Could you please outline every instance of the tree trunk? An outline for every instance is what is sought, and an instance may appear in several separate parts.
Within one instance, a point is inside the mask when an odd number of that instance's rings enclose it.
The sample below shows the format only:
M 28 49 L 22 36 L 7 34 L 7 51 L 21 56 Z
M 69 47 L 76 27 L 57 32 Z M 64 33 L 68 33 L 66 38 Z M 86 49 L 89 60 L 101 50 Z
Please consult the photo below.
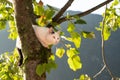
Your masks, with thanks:
M 25 73 L 26 77 L 25 77 L 26 79 L 24 80 L 46 80 L 46 76 L 45 72 L 42 76 L 38 76 L 36 73 L 36 66 L 39 64 L 47 63 L 47 61 L 49 50 L 45 48 L 42 46 L 41 45 L 37 39 L 35 35 L 34 31 L 32 27 L 32 20 L 33 20 L 30 14 L 31 10 L 33 10 L 32 6 L 31 8 L 32 4 L 32 0 L 13 0 L 14 2 L 14 6 L 15 14 L 16 24 L 18 31 L 19 36 L 21 40 L 22 46 L 22 51 L 27 58 L 25 61 L 24 68 L 25 66 Z

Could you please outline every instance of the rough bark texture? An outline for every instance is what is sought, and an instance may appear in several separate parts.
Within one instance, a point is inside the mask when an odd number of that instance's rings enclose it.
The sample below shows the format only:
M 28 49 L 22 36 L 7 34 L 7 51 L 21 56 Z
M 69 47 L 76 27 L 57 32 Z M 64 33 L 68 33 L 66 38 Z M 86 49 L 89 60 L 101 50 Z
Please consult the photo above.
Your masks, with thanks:
M 15 15 L 16 23 L 20 39 L 21 39 L 22 45 L 22 51 L 27 58 L 24 67 L 25 65 L 25 71 L 26 79 L 24 80 L 46 80 L 46 76 L 45 72 L 42 76 L 38 76 L 35 71 L 36 71 L 36 66 L 39 64 L 46 63 L 47 61 L 47 56 L 49 52 L 48 52 L 49 50 L 41 46 L 41 45 L 37 39 L 34 33 L 34 31 L 32 27 L 32 25 L 33 19 L 31 13 L 30 15 L 31 11 L 33 14 L 32 9 L 33 11 L 32 4 L 32 0 L 12 0 L 14 1 L 14 5 Z

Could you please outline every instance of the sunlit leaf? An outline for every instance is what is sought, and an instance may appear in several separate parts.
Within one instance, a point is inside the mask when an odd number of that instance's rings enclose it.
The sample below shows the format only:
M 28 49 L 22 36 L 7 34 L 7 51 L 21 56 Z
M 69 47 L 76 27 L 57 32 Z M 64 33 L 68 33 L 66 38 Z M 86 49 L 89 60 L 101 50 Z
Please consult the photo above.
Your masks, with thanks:
M 71 58 L 68 58 L 68 63 L 70 68 L 74 71 L 75 71 L 82 68 L 82 65 L 80 61 L 80 57 L 79 56 L 75 56 Z
M 6 52 L 6 53 L 0 55 L 0 79 L 3 80 L 10 80 L 14 79 L 18 80 L 22 80 L 23 74 L 22 69 L 21 71 L 22 67 L 21 69 L 17 66 L 18 64 L 17 60 L 18 62 L 18 54 L 16 50 L 16 48 L 13 52 L 13 53 Z
M 95 28 L 97 31 L 101 31 L 102 30 L 101 27 L 97 27 Z
M 56 51 L 56 55 L 60 58 L 62 58 L 65 52 L 66 51 L 62 48 L 58 48 Z
M 103 31 L 104 35 L 104 40 L 108 40 L 111 34 L 111 32 L 110 28 L 106 27 L 104 29 L 104 33 Z
M 95 36 L 94 32 L 89 32 L 83 31 L 82 34 L 83 37 L 86 38 L 92 39 L 96 37 Z
M 15 27 L 15 22 L 13 21 L 9 21 L 9 28 L 8 32 L 10 32 L 8 38 L 9 36 L 9 39 L 15 40 L 16 39 L 18 35 L 16 25 Z
M 77 49 L 78 47 L 79 49 L 81 42 L 81 38 L 79 37 L 77 38 L 73 38 L 73 41 Z
M 81 44 L 81 36 L 76 32 L 72 32 L 71 35 L 72 40 L 75 45 L 76 48 L 79 48 Z
M 102 37 L 103 36 L 104 36 L 104 40 L 108 40 L 111 35 L 111 32 L 114 31 L 118 30 L 119 27 L 120 29 L 120 25 L 119 21 L 120 23 L 120 18 L 119 14 L 118 14 L 120 10 L 119 7 L 116 6 L 120 5 L 119 0 L 114 0 L 110 6 L 108 8 L 107 6 L 106 13 L 103 14 L 105 15 L 106 14 L 105 18 L 104 16 L 103 16 L 105 19 L 104 23 L 106 24 L 103 24 L 103 22 L 100 23 L 101 30 L 102 32 L 102 28 L 104 25 L 103 33 Z M 118 10 L 118 11 L 117 12 L 117 10 Z M 111 13 L 112 13 L 112 14 L 111 15 Z
M 72 57 L 77 54 L 79 54 L 79 53 L 75 48 L 71 48 L 69 49 L 68 49 L 66 53 L 68 57 Z
M 79 79 L 80 80 L 91 80 L 91 78 L 86 74 L 84 74 L 86 75 L 82 74 Z
M 44 7 L 42 6 L 38 6 L 40 5 L 34 2 L 34 12 L 38 15 L 43 15 L 44 11 Z
M 75 27 L 75 25 L 71 22 L 69 22 L 68 25 L 67 31 L 70 32 L 74 31 Z
M 54 55 L 50 55 L 49 60 L 55 61 L 55 56 Z
M 68 41 L 73 42 L 76 48 L 79 48 L 81 44 L 81 37 L 79 33 L 75 32 L 72 32 L 70 33 L 71 37 L 68 37 L 62 36 L 62 38 Z

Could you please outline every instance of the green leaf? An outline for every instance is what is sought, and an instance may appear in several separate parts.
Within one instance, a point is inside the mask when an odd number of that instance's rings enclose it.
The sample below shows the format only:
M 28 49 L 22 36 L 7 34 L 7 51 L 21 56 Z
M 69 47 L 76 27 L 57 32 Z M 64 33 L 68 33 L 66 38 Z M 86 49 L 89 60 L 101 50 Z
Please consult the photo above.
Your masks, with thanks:
M 56 51 L 56 55 L 60 58 L 62 58 L 65 52 L 66 51 L 62 48 L 58 48 Z
M 38 5 L 35 1 L 34 4 L 34 12 L 38 15 L 43 15 L 44 11 L 44 7 L 43 6 L 39 6 L 39 3 Z
M 60 11 L 58 9 L 52 6 L 47 4 L 47 5 L 50 9 L 56 11 Z
M 7 52 L 1 55 L 0 56 L 0 61 L 3 61 L 1 62 L 0 63 L 0 79 L 3 80 L 13 80 L 16 76 L 17 79 L 14 80 L 16 80 L 22 80 L 23 74 L 22 76 L 23 73 L 19 67 L 17 67 L 18 63 L 17 65 L 18 61 L 17 63 L 18 59 L 18 54 L 16 50 L 14 50 L 14 53 L 11 53 Z
M 4 21 L 0 21 L 0 30 L 2 30 L 6 28 L 6 22 Z
M 91 39 L 95 38 L 95 36 L 94 32 L 90 32 L 82 31 L 82 35 L 84 38 L 88 38 Z
M 104 32 L 104 40 L 108 40 L 111 34 L 111 31 L 109 27 L 105 27 L 104 30 L 103 34 Z
M 81 19 L 76 20 L 74 23 L 77 24 L 87 24 L 85 20 Z
M 79 53 L 75 48 L 72 48 L 68 49 L 66 53 L 68 57 L 72 57 L 76 55 L 76 54 L 80 54 Z
M 8 32 L 10 32 L 9 36 L 7 37 L 10 39 L 15 40 L 16 39 L 18 35 L 16 25 L 15 27 L 15 22 L 13 21 L 9 21 L 9 28 Z
M 91 80 L 91 78 L 86 74 L 84 74 L 86 75 L 82 74 L 79 79 L 80 80 Z
M 57 63 L 56 65 L 55 61 L 50 61 L 50 62 L 46 64 L 46 70 L 49 74 L 52 69 L 56 69 L 57 67 Z
M 48 9 L 45 11 L 45 13 L 47 20 L 52 19 L 53 14 L 54 16 L 55 11 Z
M 81 44 L 81 36 L 76 32 L 72 32 L 71 35 L 72 40 L 75 45 L 76 48 L 79 48 Z
M 68 63 L 70 68 L 74 71 L 75 71 L 82 68 L 82 65 L 80 61 L 80 57 L 78 56 L 73 56 L 75 57 L 70 58 L 72 57 L 68 58 Z
M 81 37 L 79 33 L 75 32 L 71 32 L 70 35 L 72 37 L 68 37 L 62 36 L 62 38 L 68 41 L 73 42 L 76 48 L 79 48 L 81 44 Z
M 75 27 L 75 26 L 72 22 L 68 22 L 68 24 L 67 31 L 70 32 L 74 31 Z
M 44 63 L 45 64 L 41 64 L 37 65 L 36 72 L 40 77 L 46 70 L 46 64 Z
M 49 58 L 49 60 L 55 61 L 55 56 L 53 55 L 52 54 Z

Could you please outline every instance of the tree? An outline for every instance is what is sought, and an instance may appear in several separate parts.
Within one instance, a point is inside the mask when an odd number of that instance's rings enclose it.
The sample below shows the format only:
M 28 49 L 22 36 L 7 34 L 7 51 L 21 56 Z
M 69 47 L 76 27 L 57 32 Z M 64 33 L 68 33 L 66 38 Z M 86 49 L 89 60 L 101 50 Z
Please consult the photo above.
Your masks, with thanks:
M 35 0 L 13 0 L 13 4 L 10 2 L 6 0 L 1 0 L 0 4 L 2 5 L 0 12 L 1 12 L 3 16 L 0 19 L 0 27 L 2 30 L 8 20 L 10 20 L 10 26 L 15 26 L 16 24 L 17 29 L 17 31 L 15 27 L 11 27 L 10 33 L 10 37 L 13 39 L 17 37 L 16 33 L 18 33 L 22 43 L 22 51 L 26 57 L 24 65 L 23 64 L 24 68 L 26 77 L 26 80 L 46 80 L 46 76 L 45 72 L 50 71 L 50 69 L 55 67 L 56 65 L 55 66 L 53 55 L 51 57 L 51 49 L 48 49 L 42 46 L 37 39 L 34 33 L 32 26 L 32 24 L 36 24 L 42 26 L 46 25 L 48 27 L 53 26 L 54 29 L 55 27 L 63 22 L 67 21 L 68 22 L 68 26 L 67 31 L 69 32 L 70 36 L 71 37 L 66 37 L 66 35 L 62 35 L 65 40 L 70 41 L 74 43 L 74 47 L 73 47 L 69 44 L 64 45 L 67 50 L 66 49 L 66 53 L 68 57 L 68 63 L 71 69 L 75 71 L 82 68 L 82 64 L 78 55 L 79 52 L 77 50 L 80 46 L 81 40 L 81 36 L 83 36 L 85 38 L 94 38 L 94 33 L 90 32 L 82 31 L 81 34 L 78 33 L 74 31 L 75 29 L 75 24 L 86 24 L 86 22 L 79 17 L 81 17 L 91 13 L 92 12 L 109 3 L 113 1 L 113 0 L 108 0 L 94 7 L 89 10 L 77 14 L 67 15 L 63 16 L 63 14 L 71 5 L 74 1 L 75 0 L 68 0 L 68 2 L 59 10 L 55 10 L 57 9 L 53 7 L 49 5 L 48 4 L 48 9 L 45 9 L 41 0 L 40 0 L 38 4 Z M 106 10 L 103 17 L 104 17 L 103 22 L 102 20 L 101 27 L 97 29 L 100 30 L 102 34 L 102 43 L 103 41 L 108 39 L 112 30 L 118 30 L 116 29 L 120 27 L 119 20 L 120 22 L 120 18 L 119 16 L 116 12 L 114 6 L 118 5 L 119 3 L 119 1 L 118 0 L 114 0 L 113 4 L 112 4 L 110 8 L 106 7 Z M 56 54 L 58 57 L 62 57 L 65 52 L 64 46 L 56 50 Z M 105 58 L 103 58 L 104 64 L 104 65 L 103 69 L 107 68 L 113 80 L 115 80 L 116 77 L 113 76 L 111 71 L 109 69 L 106 62 L 105 63 Z M 84 78 L 90 79 L 88 76 L 82 75 L 83 76 L 80 78 L 86 79 Z M 105 57 L 104 54 L 104 42 L 103 45 L 102 50 L 103 57 Z M 115 13 L 113 15 L 109 14 L 111 13 Z M 15 15 L 15 19 L 14 19 L 13 15 Z M 37 21 L 36 23 L 36 19 L 38 19 Z M 93 78 L 97 76 L 95 74 L 95 76 Z M 100 73 L 96 74 L 99 75 L 99 74 Z M 112 25 L 112 29 L 111 27 Z

